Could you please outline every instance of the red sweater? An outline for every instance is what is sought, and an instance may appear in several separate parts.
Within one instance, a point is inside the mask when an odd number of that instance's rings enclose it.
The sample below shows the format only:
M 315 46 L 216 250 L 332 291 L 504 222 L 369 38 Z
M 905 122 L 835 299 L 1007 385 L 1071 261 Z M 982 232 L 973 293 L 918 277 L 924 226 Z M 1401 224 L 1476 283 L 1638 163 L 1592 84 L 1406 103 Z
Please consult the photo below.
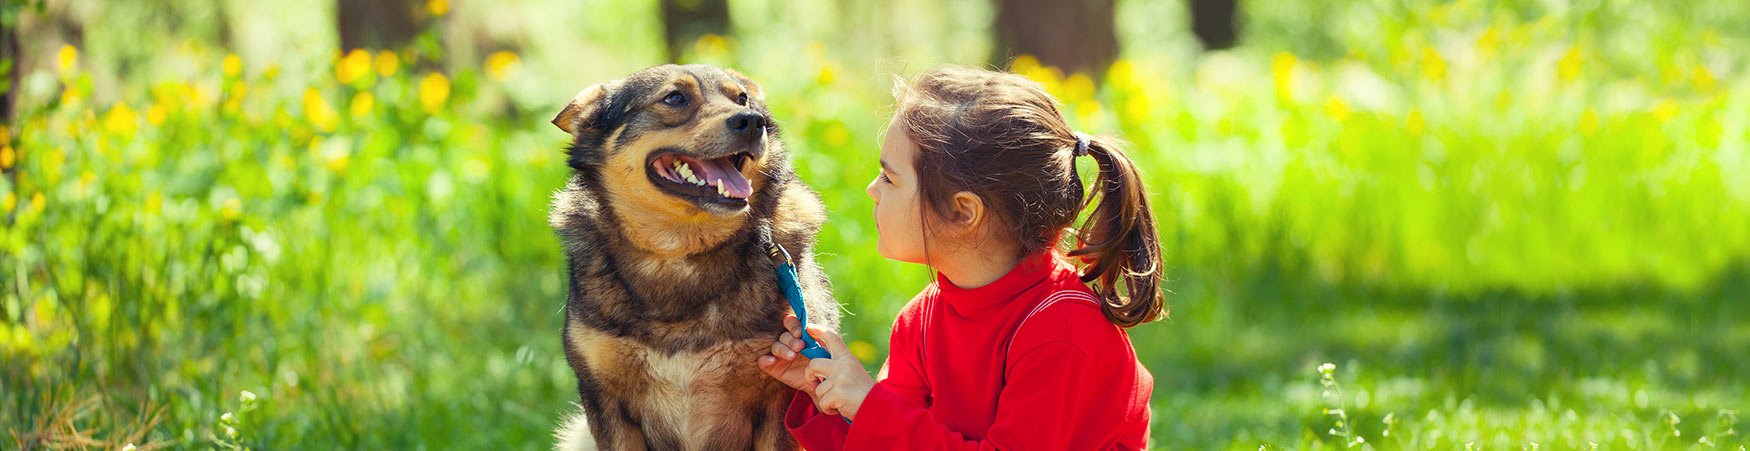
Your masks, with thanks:
M 976 449 L 1144 449 L 1147 443 L 1152 376 L 1140 365 L 1126 333 L 1104 317 L 1090 289 L 1076 278 L 1074 267 L 1053 251 L 1031 255 L 999 280 L 979 288 L 962 290 L 941 276 L 901 309 L 893 327 L 890 354 L 852 425 L 839 416 L 819 413 L 806 393 L 798 392 L 787 410 L 786 426 L 807 450 Z

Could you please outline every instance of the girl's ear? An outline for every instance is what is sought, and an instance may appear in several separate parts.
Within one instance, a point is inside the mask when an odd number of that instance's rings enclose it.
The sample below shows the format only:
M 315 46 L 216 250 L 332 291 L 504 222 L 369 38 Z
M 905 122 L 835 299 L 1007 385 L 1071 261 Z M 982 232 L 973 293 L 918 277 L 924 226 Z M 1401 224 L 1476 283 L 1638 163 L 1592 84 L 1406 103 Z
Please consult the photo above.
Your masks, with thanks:
M 949 216 L 944 222 L 949 235 L 957 238 L 970 236 L 978 232 L 988 220 L 988 212 L 981 197 L 969 191 L 958 191 L 950 201 L 952 208 Z

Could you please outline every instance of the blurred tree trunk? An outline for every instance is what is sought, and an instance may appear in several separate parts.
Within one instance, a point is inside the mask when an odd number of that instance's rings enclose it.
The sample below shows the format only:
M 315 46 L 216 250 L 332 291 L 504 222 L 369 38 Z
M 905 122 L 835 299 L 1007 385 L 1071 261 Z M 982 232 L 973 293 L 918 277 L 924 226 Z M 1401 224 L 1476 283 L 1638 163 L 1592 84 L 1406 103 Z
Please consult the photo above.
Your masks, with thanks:
M 10 133 L 14 121 L 17 93 L 21 80 L 21 66 L 25 63 L 21 59 L 21 53 L 16 26 L 11 24 L 0 23 L 0 69 L 5 72 L 1 76 L 5 77 L 3 93 L 0 93 L 0 124 L 6 124 Z
M 410 44 L 420 29 L 413 14 L 424 4 L 415 0 L 337 0 L 337 24 L 341 50 L 362 49 L 400 49 Z
M 1215 50 L 1231 48 L 1235 45 L 1237 38 L 1236 13 L 1237 0 L 1187 0 L 1192 22 L 1191 29 L 1206 50 Z
M 1117 56 L 1119 48 L 1114 26 L 1114 0 L 1067 1 L 1059 0 L 997 0 L 996 29 L 998 47 L 995 51 L 995 59 L 1000 62 L 1006 62 L 1019 55 L 1033 55 L 1041 64 L 1058 67 L 1068 73 L 1083 73 L 1099 78 Z
M 701 37 L 707 34 L 725 35 L 729 31 L 728 0 L 661 0 L 661 10 L 667 54 L 667 61 L 676 63 L 689 47 Z

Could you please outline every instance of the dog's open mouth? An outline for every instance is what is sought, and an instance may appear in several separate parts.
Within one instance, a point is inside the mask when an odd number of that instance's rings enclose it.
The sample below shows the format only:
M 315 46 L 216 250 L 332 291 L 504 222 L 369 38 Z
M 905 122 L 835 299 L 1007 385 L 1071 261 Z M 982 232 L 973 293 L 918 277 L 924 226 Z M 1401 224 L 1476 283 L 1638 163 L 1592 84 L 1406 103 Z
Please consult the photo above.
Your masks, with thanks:
M 743 152 L 712 159 L 699 159 L 675 153 L 663 153 L 652 158 L 649 172 L 654 182 L 665 191 L 684 197 L 690 197 L 703 206 L 711 204 L 736 210 L 747 205 L 747 199 L 752 193 L 751 184 L 741 171 L 752 158 L 750 154 Z

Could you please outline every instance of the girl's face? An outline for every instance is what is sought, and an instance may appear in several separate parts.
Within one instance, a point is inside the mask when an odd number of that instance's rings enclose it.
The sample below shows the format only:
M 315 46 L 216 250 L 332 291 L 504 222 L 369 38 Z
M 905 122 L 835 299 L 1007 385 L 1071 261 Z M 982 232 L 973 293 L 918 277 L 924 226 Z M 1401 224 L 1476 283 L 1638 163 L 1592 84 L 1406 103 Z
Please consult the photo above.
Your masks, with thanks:
M 880 150 L 881 171 L 867 187 L 866 192 L 875 202 L 873 214 L 878 234 L 877 248 L 882 257 L 905 262 L 927 264 L 923 236 L 917 178 L 913 163 L 918 151 L 896 113 L 884 134 Z

